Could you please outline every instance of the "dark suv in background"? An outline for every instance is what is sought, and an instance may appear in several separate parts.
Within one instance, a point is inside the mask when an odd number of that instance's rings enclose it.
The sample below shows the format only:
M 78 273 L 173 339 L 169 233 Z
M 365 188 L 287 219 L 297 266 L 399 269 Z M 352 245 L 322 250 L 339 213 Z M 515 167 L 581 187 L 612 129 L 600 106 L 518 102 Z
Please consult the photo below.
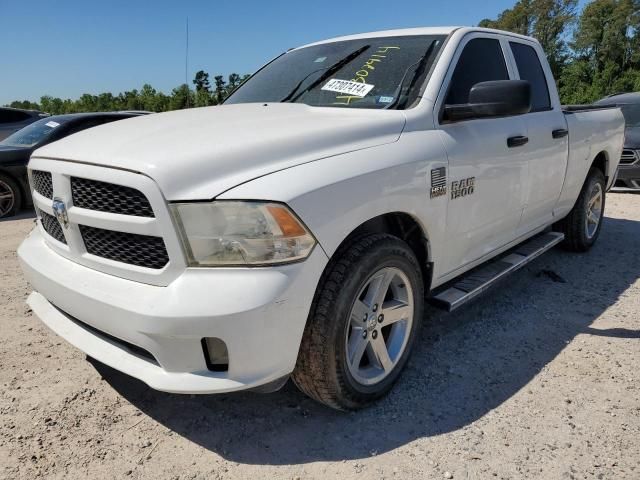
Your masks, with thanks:
M 0 107 L 0 141 L 11 135 L 11 134 L 40 119 L 48 116 L 48 114 L 33 110 L 24 110 L 5 107 Z
M 611 95 L 595 103 L 602 106 L 616 105 L 620 107 L 625 118 L 626 125 L 624 149 L 620 161 L 618 171 L 618 176 L 614 188 L 621 189 L 640 190 L 640 92 L 635 92 L 631 93 L 624 93 Z

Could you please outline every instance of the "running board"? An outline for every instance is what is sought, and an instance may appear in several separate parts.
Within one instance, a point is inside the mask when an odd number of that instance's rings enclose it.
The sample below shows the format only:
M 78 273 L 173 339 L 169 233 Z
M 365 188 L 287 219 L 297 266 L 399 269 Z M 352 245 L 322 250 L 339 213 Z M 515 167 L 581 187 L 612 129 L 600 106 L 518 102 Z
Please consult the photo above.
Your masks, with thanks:
M 500 280 L 524 266 L 559 243 L 564 239 L 564 233 L 550 232 L 538 235 L 513 248 L 498 258 L 476 268 L 451 282 L 441 289 L 437 289 L 430 299 L 431 303 L 450 312 L 456 309 L 494 285 Z

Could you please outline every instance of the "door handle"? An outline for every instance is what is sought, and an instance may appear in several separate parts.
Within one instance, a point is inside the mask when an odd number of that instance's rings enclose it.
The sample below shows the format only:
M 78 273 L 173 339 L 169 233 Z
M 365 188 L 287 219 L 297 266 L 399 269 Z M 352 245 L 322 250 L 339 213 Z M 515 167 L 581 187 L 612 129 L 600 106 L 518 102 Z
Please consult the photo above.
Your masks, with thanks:
M 507 140 L 507 144 L 509 148 L 512 148 L 522 146 L 528 143 L 529 139 L 525 136 L 512 136 L 514 137 L 509 137 Z
M 552 131 L 552 137 L 555 139 L 559 139 L 565 137 L 569 134 L 569 131 L 566 129 L 557 129 Z

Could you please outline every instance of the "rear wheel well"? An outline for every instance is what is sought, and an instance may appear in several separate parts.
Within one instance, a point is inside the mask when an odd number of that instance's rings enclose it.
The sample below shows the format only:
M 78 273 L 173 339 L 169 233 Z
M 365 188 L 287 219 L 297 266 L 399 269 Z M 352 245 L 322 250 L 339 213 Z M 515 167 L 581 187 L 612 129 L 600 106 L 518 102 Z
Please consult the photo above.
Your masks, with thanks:
M 341 250 L 343 246 L 350 244 L 356 238 L 376 233 L 384 233 L 392 235 L 406 242 L 415 255 L 421 268 L 425 286 L 425 292 L 429 292 L 432 275 L 432 264 L 430 260 L 430 253 L 428 240 L 423 229 L 417 221 L 411 215 L 401 212 L 392 212 L 371 219 L 362 224 L 349 234 L 341 244 L 337 251 Z

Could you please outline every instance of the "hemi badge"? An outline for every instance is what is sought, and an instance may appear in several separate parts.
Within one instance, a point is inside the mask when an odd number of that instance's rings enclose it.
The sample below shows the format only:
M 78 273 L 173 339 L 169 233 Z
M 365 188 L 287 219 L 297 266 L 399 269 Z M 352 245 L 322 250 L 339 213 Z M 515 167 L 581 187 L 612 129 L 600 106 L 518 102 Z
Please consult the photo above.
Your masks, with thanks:
M 431 170 L 431 186 L 430 197 L 434 198 L 446 195 L 447 190 L 446 167 L 439 167 Z

